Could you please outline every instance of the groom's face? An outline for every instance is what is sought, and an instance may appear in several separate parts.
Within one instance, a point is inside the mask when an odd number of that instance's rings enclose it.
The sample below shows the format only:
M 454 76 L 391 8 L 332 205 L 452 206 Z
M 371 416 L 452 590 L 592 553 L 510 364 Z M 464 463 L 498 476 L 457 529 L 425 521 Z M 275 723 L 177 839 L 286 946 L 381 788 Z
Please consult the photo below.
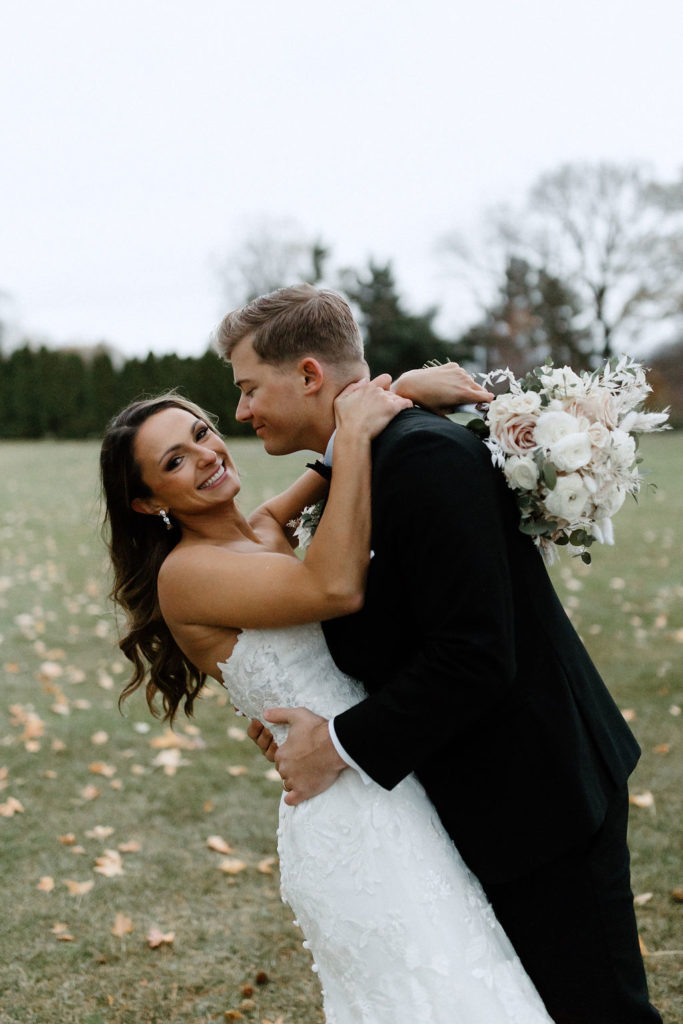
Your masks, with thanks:
M 308 411 L 305 401 L 302 377 L 296 364 L 285 363 L 277 366 L 263 361 L 254 351 L 249 337 L 245 337 L 234 347 L 230 358 L 236 385 L 240 388 L 241 394 L 236 413 L 236 419 L 240 422 L 250 423 L 268 453 L 274 455 L 281 455 L 310 448 L 310 426 L 305 418 Z

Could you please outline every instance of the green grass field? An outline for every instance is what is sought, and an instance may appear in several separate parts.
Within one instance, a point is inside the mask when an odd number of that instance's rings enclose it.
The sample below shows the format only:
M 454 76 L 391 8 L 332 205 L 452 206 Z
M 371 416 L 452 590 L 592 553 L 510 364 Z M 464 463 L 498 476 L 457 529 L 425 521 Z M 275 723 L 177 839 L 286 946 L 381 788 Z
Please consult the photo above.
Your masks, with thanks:
M 281 789 L 217 685 L 209 686 L 193 721 L 179 720 L 175 735 L 149 717 L 142 698 L 130 701 L 124 718 L 116 710 L 116 697 L 128 673 L 116 646 L 116 626 L 107 598 L 108 570 L 98 531 L 97 445 L 43 443 L 0 444 L 0 666 L 4 693 L 0 706 L 0 863 L 5 901 L 0 943 L 0 1023 L 5 1024 L 175 1024 L 230 1020 L 308 1024 L 322 1021 L 317 982 L 289 911 L 279 900 L 274 832 Z M 683 799 L 680 781 L 683 690 L 683 541 L 679 527 L 683 510 L 683 435 L 648 437 L 642 447 L 658 489 L 627 505 L 615 520 L 616 548 L 597 548 L 590 568 L 565 556 L 553 572 L 567 608 L 644 749 L 632 786 L 631 840 L 634 890 L 652 995 L 668 1023 L 683 1022 L 683 999 L 676 989 L 681 966 L 683 869 L 680 859 Z M 270 460 L 254 442 L 232 443 L 243 477 L 243 506 L 249 508 L 293 477 L 306 460 L 301 456 Z M 218 836 L 231 848 L 226 854 L 210 848 L 206 840 Z M 154 947 L 154 928 L 165 940 Z

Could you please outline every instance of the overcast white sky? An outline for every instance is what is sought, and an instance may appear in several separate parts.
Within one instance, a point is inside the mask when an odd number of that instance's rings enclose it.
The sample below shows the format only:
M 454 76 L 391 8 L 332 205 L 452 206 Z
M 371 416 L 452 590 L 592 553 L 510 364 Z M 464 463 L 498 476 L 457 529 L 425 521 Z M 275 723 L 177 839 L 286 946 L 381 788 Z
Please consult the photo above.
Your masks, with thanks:
M 443 277 L 433 253 L 435 240 L 446 230 L 471 226 L 486 205 L 520 196 L 539 173 L 568 160 L 646 160 L 662 178 L 672 178 L 681 166 L 683 3 L 679 0 L 350 0 L 330 4 L 321 0 L 30 0 L 3 4 L 0 16 L 0 262 L 1 318 L 52 342 L 107 340 L 129 355 L 162 350 L 199 355 L 225 306 L 212 264 L 235 248 L 253 223 L 263 218 L 291 218 L 307 235 L 319 235 L 332 246 L 334 263 L 360 265 L 370 256 L 393 260 L 400 285 L 415 311 L 435 301 L 455 313 L 466 305 L 455 284 Z

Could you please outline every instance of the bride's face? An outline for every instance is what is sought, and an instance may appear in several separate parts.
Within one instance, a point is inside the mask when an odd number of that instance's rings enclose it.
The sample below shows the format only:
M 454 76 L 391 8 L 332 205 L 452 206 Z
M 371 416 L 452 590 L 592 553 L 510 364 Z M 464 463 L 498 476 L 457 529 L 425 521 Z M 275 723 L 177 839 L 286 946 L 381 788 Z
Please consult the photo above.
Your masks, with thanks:
M 237 472 L 223 440 L 208 423 L 184 409 L 171 406 L 153 415 L 142 424 L 135 439 L 134 452 L 144 482 L 151 491 L 151 497 L 134 499 L 133 508 L 137 511 L 155 514 L 162 508 L 178 517 L 206 512 L 232 498 L 239 492 L 240 484 Z

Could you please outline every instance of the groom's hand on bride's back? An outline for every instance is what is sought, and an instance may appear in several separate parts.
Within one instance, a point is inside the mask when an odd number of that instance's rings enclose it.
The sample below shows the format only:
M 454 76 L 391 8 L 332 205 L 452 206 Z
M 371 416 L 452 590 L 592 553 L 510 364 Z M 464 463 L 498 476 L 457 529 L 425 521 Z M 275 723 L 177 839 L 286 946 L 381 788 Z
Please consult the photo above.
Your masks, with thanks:
M 287 709 L 282 708 L 266 710 L 264 716 L 268 722 L 290 726 L 287 739 L 279 746 L 275 762 L 286 792 L 285 803 L 294 806 L 322 793 L 334 783 L 342 771 L 349 767 L 336 751 L 330 737 L 328 720 L 302 707 Z
M 260 749 L 268 761 L 274 764 L 278 746 L 270 731 L 257 719 L 252 719 L 247 730 L 247 735 Z

